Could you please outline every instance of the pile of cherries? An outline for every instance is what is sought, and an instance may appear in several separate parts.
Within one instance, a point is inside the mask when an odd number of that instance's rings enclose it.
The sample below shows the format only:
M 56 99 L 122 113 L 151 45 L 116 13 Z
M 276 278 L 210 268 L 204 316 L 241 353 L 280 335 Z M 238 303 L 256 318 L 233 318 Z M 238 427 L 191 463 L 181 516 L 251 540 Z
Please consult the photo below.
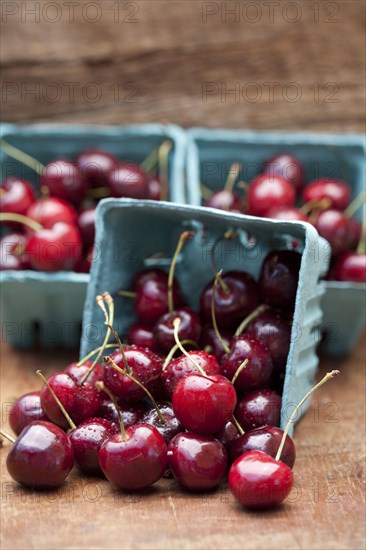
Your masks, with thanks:
M 215 489 L 228 475 L 229 487 L 239 502 L 249 508 L 271 507 L 282 502 L 290 492 L 293 482 L 292 468 L 295 460 L 295 446 L 287 432 L 299 409 L 294 411 L 285 430 L 279 429 L 281 402 L 280 388 L 283 380 L 291 336 L 291 323 L 299 274 L 300 256 L 296 251 L 284 250 L 272 252 L 265 258 L 258 282 L 247 273 L 238 270 L 219 274 L 202 290 L 199 314 L 186 306 L 179 284 L 174 275 L 177 258 L 186 240 L 193 237 L 192 232 L 183 232 L 180 238 L 168 274 L 158 269 L 149 269 L 136 274 L 132 284 L 137 323 L 130 327 L 127 344 L 122 344 L 114 328 L 114 302 L 108 293 L 97 297 L 97 303 L 105 315 L 106 333 L 103 345 L 77 363 L 73 363 L 46 379 L 38 372 L 44 383 L 40 391 L 24 395 L 13 404 L 10 414 L 10 426 L 18 436 L 16 440 L 3 434 L 15 443 L 7 456 L 7 469 L 12 478 L 22 485 L 38 489 L 55 488 L 62 484 L 75 464 L 86 475 L 103 475 L 113 484 L 124 491 L 139 491 L 172 474 L 184 490 L 199 492 Z M 332 371 L 321 383 L 338 374 Z M 113 333 L 116 343 L 108 343 Z M 109 348 L 114 349 L 110 355 L 104 355 Z
M 365 203 L 365 192 L 351 202 L 351 189 L 347 182 L 334 178 L 321 178 L 305 184 L 305 171 L 301 162 L 290 153 L 280 153 L 264 162 L 262 173 L 256 177 L 248 184 L 241 182 L 237 186 L 245 189 L 245 197 L 233 189 L 241 168 L 238 163 L 233 164 L 224 188 L 213 193 L 203 187 L 203 191 L 206 197 L 204 204 L 214 208 L 256 216 L 288 221 L 307 221 L 313 224 L 320 235 L 329 242 L 332 254 L 331 265 L 327 279 L 362 283 L 366 282 L 365 228 L 353 215 L 361 205 Z
M 15 176 L 8 176 L 2 183 L 0 189 L 0 220 L 8 226 L 9 233 L 0 240 L 0 270 L 19 270 L 30 269 L 49 272 L 61 270 L 73 270 L 77 272 L 89 272 L 93 254 L 95 227 L 95 216 L 97 200 L 103 197 L 122 197 L 157 200 L 166 198 L 165 171 L 163 179 L 155 175 L 162 155 L 157 149 L 140 166 L 134 163 L 121 161 L 115 156 L 101 149 L 93 149 L 82 151 L 75 159 L 59 158 L 53 160 L 44 166 L 8 144 L 2 141 L 2 147 L 6 153 L 31 166 L 39 175 L 39 187 L 41 195 L 37 198 L 35 190 L 29 181 Z M 164 154 L 168 154 L 167 141 L 160 146 Z

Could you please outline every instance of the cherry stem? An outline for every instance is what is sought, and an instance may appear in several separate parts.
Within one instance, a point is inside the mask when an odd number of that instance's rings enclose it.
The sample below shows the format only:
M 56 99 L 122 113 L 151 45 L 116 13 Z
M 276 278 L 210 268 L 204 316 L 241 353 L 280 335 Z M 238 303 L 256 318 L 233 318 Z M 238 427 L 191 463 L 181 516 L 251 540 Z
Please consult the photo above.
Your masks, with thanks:
M 165 370 L 179 348 L 179 344 L 175 344 L 171 349 L 168 355 L 167 355 L 162 368 L 162 371 L 166 371 Z M 195 341 L 188 339 L 181 341 L 182 346 L 188 344 L 192 345 L 198 349 L 199 348 L 198 344 Z
M 148 155 L 140 164 L 140 166 L 144 171 L 148 173 L 152 171 L 154 169 L 158 162 L 158 148 L 157 148 L 152 151 Z
M 362 224 L 360 240 L 359 241 L 356 252 L 359 254 L 364 254 L 366 250 L 366 204 L 364 204 L 363 209 L 363 213 Z
M 237 183 L 237 187 L 241 189 L 242 189 L 247 192 L 249 188 L 250 184 L 244 181 L 240 181 Z
M 236 162 L 231 165 L 226 181 L 224 186 L 224 190 L 228 192 L 232 192 L 232 191 L 241 169 L 241 164 Z
M 296 407 L 293 412 L 285 428 L 281 441 L 279 448 L 276 455 L 275 460 L 280 460 L 280 459 L 285 442 L 286 437 L 293 421 L 297 415 L 299 410 L 304 403 L 311 395 L 315 391 L 329 380 L 336 377 L 340 374 L 340 370 L 333 370 L 325 375 L 322 380 L 315 385 L 302 399 Z
M 80 367 L 87 361 L 96 353 L 103 349 L 103 346 L 98 346 L 100 347 L 96 348 L 90 352 L 84 357 L 75 365 L 78 367 Z M 116 348 L 117 347 L 115 343 L 109 343 L 111 344 L 107 344 L 104 349 Z
M 196 234 L 192 231 L 185 231 L 180 235 L 177 246 L 172 259 L 169 272 L 168 279 L 168 289 L 167 293 L 169 313 L 172 314 L 174 310 L 173 296 L 174 276 L 177 260 L 180 253 L 186 241 L 194 236 Z
M 0 213 L 0 222 L 15 222 L 20 223 L 29 227 L 35 231 L 38 231 L 44 228 L 42 225 L 36 221 L 26 216 L 18 214 L 12 213 Z
M 202 183 L 200 183 L 200 189 L 202 197 L 205 200 L 209 199 L 214 193 L 214 192 L 205 185 Z
M 103 187 L 92 188 L 94 189 L 89 189 L 87 192 L 87 196 L 91 198 L 98 199 L 108 197 L 110 196 L 110 189 L 105 186 L 101 186 Z
M 159 178 L 161 189 L 160 196 L 160 200 L 167 200 L 169 195 L 168 190 L 168 185 L 169 177 L 168 172 L 169 162 L 168 164 L 169 158 L 169 153 L 172 148 L 172 143 L 166 139 L 161 145 L 158 150 L 159 170 Z
M 240 336 L 252 321 L 264 312 L 271 308 L 266 304 L 261 304 L 250 313 L 240 324 L 236 330 L 234 336 Z
M 236 230 L 230 229 L 225 232 L 223 236 L 217 239 L 211 251 L 211 262 L 213 270 L 216 275 L 219 271 L 217 267 L 216 258 L 216 249 L 220 243 L 226 240 L 231 240 L 235 238 L 236 234 Z M 226 294 L 229 292 L 229 288 L 225 281 L 220 276 L 219 283 L 221 288 Z M 222 269 L 221 271 L 220 273 L 222 273 Z
M 208 378 L 207 374 L 206 374 L 202 368 L 191 356 L 184 348 L 182 344 L 179 339 L 178 331 L 181 324 L 181 319 L 177 317 L 178 318 L 175 318 L 173 322 L 174 330 L 174 336 L 176 343 L 178 347 L 185 356 L 190 360 L 200 373 L 204 377 Z
M 330 207 L 331 205 L 331 200 L 327 197 L 325 197 L 321 199 L 313 199 L 304 204 L 300 209 L 304 214 L 309 214 L 312 210 L 316 209 L 317 210 L 324 210 Z
M 131 368 L 128 364 L 124 349 L 124 347 L 118 334 L 114 328 L 113 326 L 106 322 L 106 323 L 113 334 L 115 338 L 122 356 L 123 361 L 125 366 L 126 372 L 131 373 L 132 373 L 132 369 Z
M 114 304 L 112 299 L 109 293 L 105 292 L 102 296 L 98 295 L 96 298 L 97 305 L 101 308 L 104 314 L 106 319 L 106 323 L 112 324 L 114 320 Z M 80 381 L 80 385 L 84 384 L 93 371 L 101 357 L 109 341 L 111 333 L 109 326 L 108 327 L 102 346 L 92 364 Z M 104 303 L 104 300 L 107 304 L 109 313 L 107 313 Z
M 245 432 L 234 415 L 232 415 L 232 421 L 236 427 L 240 435 L 244 435 Z
M 118 417 L 122 440 L 124 440 L 128 439 L 125 428 L 120 408 L 119 407 L 115 397 L 109 389 L 104 385 L 103 381 L 96 381 L 95 386 L 98 391 L 102 391 L 107 394 L 109 398 L 113 404 L 116 410 Z
M 238 377 L 242 371 L 246 366 L 248 364 L 249 360 L 246 358 L 240 365 L 237 369 L 233 376 L 231 381 L 232 385 L 234 385 Z
M 164 425 L 168 422 L 166 420 L 163 416 L 154 398 L 147 388 L 138 380 L 132 375 L 125 370 L 118 367 L 111 357 L 107 356 L 102 360 L 106 363 L 119 372 L 128 378 L 142 389 L 146 394 L 152 403 L 158 415 L 160 423 Z M 124 352 L 123 354 L 123 360 L 126 368 L 127 362 Z
M 118 294 L 124 297 L 131 298 L 131 299 L 135 299 L 137 295 L 137 293 L 133 291 L 121 290 L 117 292 L 119 293 Z
M 220 333 L 217 323 L 215 311 L 215 298 L 217 285 L 221 277 L 222 269 L 221 271 L 217 273 L 214 282 L 212 290 L 211 301 L 211 314 L 213 327 L 216 335 L 221 345 L 225 352 L 225 353 L 229 354 L 230 353 L 230 349 L 229 348 L 224 341 Z
M 48 389 L 57 404 L 64 415 L 66 419 L 69 424 L 71 429 L 75 429 L 76 427 L 75 423 L 73 421 L 67 412 L 65 408 L 59 399 L 54 391 L 51 387 L 46 379 L 40 370 L 37 370 L 36 373 L 42 380 Z
M 25 153 L 19 149 L 13 146 L 1 138 L 0 141 L 0 148 L 10 157 L 29 167 L 40 176 L 42 175 L 45 168 L 43 164 L 35 159 L 31 156 Z
M 15 443 L 16 439 L 10 435 L 5 432 L 1 430 L 0 431 L 0 435 L 7 439 L 8 440 L 12 443 Z
M 348 206 L 344 211 L 345 216 L 350 217 L 352 217 L 357 211 L 365 202 L 366 198 L 366 192 L 362 191 Z

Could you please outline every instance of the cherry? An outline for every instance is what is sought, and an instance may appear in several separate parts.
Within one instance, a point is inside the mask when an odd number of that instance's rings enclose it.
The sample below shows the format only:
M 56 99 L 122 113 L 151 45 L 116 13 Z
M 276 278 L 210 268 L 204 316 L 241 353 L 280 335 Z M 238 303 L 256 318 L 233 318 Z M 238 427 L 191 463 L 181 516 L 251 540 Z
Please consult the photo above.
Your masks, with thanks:
M 245 333 L 247 337 L 251 337 L 256 339 L 268 350 L 272 360 L 273 366 L 276 371 L 283 371 L 286 365 L 291 339 L 291 325 L 278 313 L 270 310 L 262 313 L 248 325 Z
M 141 405 L 135 404 L 127 406 L 119 404 L 119 409 L 122 416 L 123 423 L 126 428 L 138 423 L 142 418 L 146 412 L 146 409 Z M 112 401 L 108 400 L 104 400 L 101 405 L 99 412 L 99 416 L 106 419 L 115 424 L 119 422 L 118 412 L 115 405 Z
M 12 176 L 8 176 L 1 185 L 0 190 L 0 212 L 13 213 L 22 215 L 26 215 L 28 209 L 35 202 L 35 193 L 31 183 L 26 180 Z
M 275 155 L 266 161 L 264 165 L 263 173 L 272 176 L 280 176 L 289 181 L 294 187 L 297 192 L 301 189 L 304 183 L 304 168 L 301 162 L 294 156 L 288 153 L 281 153 Z
M 29 265 L 28 259 L 25 250 L 27 240 L 24 235 L 16 233 L 12 233 L 3 237 L 0 241 L 0 270 L 21 270 L 28 269 Z
M 82 176 L 88 187 L 93 188 L 103 187 L 107 185 L 109 181 L 109 175 L 112 168 L 118 164 L 118 159 L 113 155 L 101 149 L 95 148 L 83 151 L 76 157 L 76 164 Z
M 29 236 L 26 246 L 26 253 L 33 269 L 44 271 L 49 271 L 69 270 L 73 268 L 81 257 L 82 245 L 80 235 L 76 227 L 67 224 L 63 222 L 58 222 L 50 229 L 41 229 Z
M 294 310 L 301 260 L 301 255 L 295 251 L 287 250 L 271 251 L 263 261 L 259 284 L 265 302 L 274 308 L 278 308 L 287 312 L 291 312 Z
M 161 414 L 165 420 L 165 423 L 162 423 L 160 419 L 156 409 L 154 408 L 146 412 L 141 419 L 140 423 L 145 423 L 154 426 L 160 433 L 163 437 L 166 443 L 168 444 L 172 438 L 183 431 L 183 427 L 178 420 L 175 415 L 171 404 L 167 403 L 157 404 Z
M 86 183 L 76 165 L 64 157 L 52 161 L 46 165 L 40 179 L 40 186 L 47 188 L 51 196 L 59 197 L 69 202 L 77 204 L 81 202 L 85 195 L 87 187 Z
M 99 461 L 101 468 L 108 480 L 118 487 L 124 490 L 129 491 L 141 490 L 148 487 L 160 479 L 163 475 L 166 469 L 167 463 L 167 447 L 163 437 L 156 428 L 147 424 L 137 424 L 128 428 L 124 434 L 117 434 L 112 436 L 102 444 L 99 454 Z
M 220 328 L 232 328 L 237 326 L 240 322 L 245 317 L 258 306 L 260 298 L 258 286 L 255 280 L 248 274 L 244 272 L 233 271 L 225 273 L 221 278 L 222 284 L 215 289 L 214 306 L 217 323 Z M 200 300 L 201 315 L 206 322 L 211 321 L 212 315 L 212 303 L 213 281 L 211 281 L 204 289 L 201 295 Z
M 73 378 L 79 383 L 82 383 L 83 379 L 94 363 L 88 359 L 81 364 L 76 362 L 71 363 L 65 368 L 63 372 L 69 375 Z M 97 363 L 87 379 L 89 385 L 93 385 L 99 380 L 101 380 L 103 372 L 103 367 L 101 364 Z
M 147 348 L 155 352 L 156 348 L 154 338 L 153 329 L 151 326 L 140 323 L 136 323 L 131 325 L 129 329 L 127 339 L 130 344 L 140 347 Z
M 285 207 L 281 206 L 283 207 L 278 207 L 270 209 L 266 215 L 268 218 L 275 219 L 285 221 L 298 221 L 307 222 L 308 220 L 307 216 L 298 208 L 294 207 Z
M 218 337 L 214 328 L 210 325 L 206 325 L 203 327 L 200 342 L 200 346 L 205 349 L 209 349 L 212 354 L 219 360 L 220 360 L 225 353 L 225 350 L 222 345 Z M 231 333 L 228 331 L 222 331 L 220 335 L 222 340 L 227 347 L 229 347 L 231 339 Z
M 86 474 L 96 475 L 101 473 L 98 456 L 102 444 L 110 437 L 118 432 L 118 427 L 113 423 L 108 420 L 101 418 L 89 418 L 73 429 L 68 435 L 72 445 L 75 461 L 81 471 Z
M 234 440 L 240 436 L 238 428 L 232 420 L 229 420 L 221 431 L 213 436 L 217 439 L 223 444 L 227 451 L 230 449 L 230 445 Z
M 242 212 L 243 208 L 242 197 L 232 190 L 223 189 L 213 193 L 209 198 L 204 201 L 204 206 L 226 211 L 237 211 Z
M 271 389 L 258 389 L 247 394 L 238 401 L 235 411 L 235 416 L 240 425 L 243 427 L 244 431 L 248 431 L 266 425 L 278 426 L 280 422 L 281 402 L 282 404 L 281 396 Z
M 295 190 L 292 184 L 287 180 L 280 176 L 276 175 L 263 174 L 255 178 L 251 183 L 248 189 L 247 197 L 248 203 L 248 214 L 255 216 L 266 216 L 270 210 L 276 207 L 293 207 L 295 200 Z
M 180 380 L 186 376 L 197 373 L 196 363 L 204 370 L 207 375 L 221 374 L 221 368 L 216 358 L 211 354 L 201 351 L 190 351 L 188 353 L 189 357 L 183 355 L 175 359 L 171 360 L 163 370 L 161 380 L 167 395 L 172 396 L 175 388 Z
M 46 197 L 48 198 L 43 198 L 36 201 L 29 207 L 26 213 L 26 216 L 33 220 L 37 221 L 43 228 L 48 229 L 52 228 L 56 223 L 61 222 L 71 225 L 76 225 L 77 221 L 77 215 L 75 209 L 65 201 L 59 198 L 53 197 Z
M 90 273 L 91 267 L 94 260 L 94 246 L 93 246 L 91 247 L 90 247 L 86 254 L 79 260 L 75 266 L 74 271 L 78 273 Z
M 107 184 L 111 191 L 112 196 L 117 197 L 125 197 L 139 199 L 147 199 L 149 196 L 149 178 L 146 172 L 136 164 L 128 163 L 119 163 L 111 169 L 108 176 L 108 180 Z
M 362 234 L 362 224 L 355 218 L 350 217 L 349 219 L 348 217 L 348 222 L 349 228 L 348 226 L 349 238 L 349 247 L 351 250 L 356 249 L 361 238 Z
M 151 200 L 155 200 L 158 201 L 163 199 L 161 199 L 162 193 L 162 188 L 160 180 L 156 177 L 155 177 L 151 179 L 150 178 L 148 185 L 148 190 L 149 194 L 148 198 Z
M 249 390 L 265 386 L 270 380 L 273 368 L 273 364 L 270 354 L 260 342 L 254 338 L 250 338 L 246 336 L 241 336 L 232 338 L 230 353 L 222 357 L 221 366 L 223 374 L 231 380 L 244 360 L 248 359 L 248 364 L 241 371 L 236 378 L 234 386 L 240 391 Z
M 251 430 L 230 441 L 227 447 L 230 463 L 234 462 L 237 458 L 249 451 L 256 450 L 264 452 L 275 458 L 283 436 L 284 431 L 277 427 L 268 425 Z M 281 455 L 281 461 L 285 463 L 292 469 L 296 458 L 296 452 L 294 443 L 290 436 L 286 435 L 285 441 Z
M 273 458 L 264 452 L 253 450 L 239 457 L 233 464 L 230 469 L 228 479 L 229 487 L 236 498 L 243 506 L 251 508 L 263 508 L 272 507 L 280 503 L 287 497 L 291 490 L 293 483 L 293 477 L 292 470 L 284 463 Z
M 358 283 L 366 283 L 366 253 L 349 252 L 345 252 L 338 257 L 336 261 L 335 268 L 335 276 L 336 280 L 342 281 L 346 281 Z
M 350 202 L 351 198 L 351 190 L 349 186 L 346 182 L 332 178 L 321 178 L 316 180 L 305 187 L 303 191 L 303 200 L 305 204 L 311 201 L 315 203 L 328 198 L 330 208 L 338 210 L 344 210 Z
M 153 280 L 157 281 L 162 284 L 168 285 L 168 273 L 161 269 L 155 268 L 150 268 L 137 272 L 133 278 L 132 284 L 132 288 L 137 291 L 141 287 L 148 281 Z M 175 281 L 175 286 L 178 283 Z
M 9 422 L 12 429 L 16 435 L 19 435 L 26 426 L 35 421 L 49 421 L 41 406 L 40 397 L 40 391 L 35 391 L 26 394 L 17 399 L 12 405 L 9 414 Z
M 96 207 L 88 208 L 84 210 L 79 214 L 78 221 L 78 225 L 84 246 L 86 248 L 90 247 L 94 244 L 95 234 Z
M 168 459 L 168 465 L 174 476 L 181 486 L 191 491 L 198 491 L 209 490 L 217 487 L 224 478 L 226 473 L 228 460 L 224 446 L 216 438 L 190 433 L 182 433 L 175 436 L 169 444 L 167 453 Z
M 163 276 L 144 279 L 138 286 L 136 298 L 134 306 L 136 315 L 141 322 L 145 324 L 154 324 L 163 315 L 169 311 L 167 294 L 168 288 L 168 277 L 165 273 L 165 281 Z M 174 282 L 173 291 L 173 297 L 175 306 L 179 306 L 183 304 L 183 300 L 179 290 L 178 284 Z
M 182 378 L 178 383 L 174 390 L 172 398 L 173 409 L 176 416 L 181 423 L 187 430 L 206 435 L 211 435 L 216 433 L 223 429 L 226 423 L 231 417 L 234 411 L 237 399 L 234 387 L 224 376 L 218 375 L 212 375 L 208 377 L 198 374 L 192 374 Z
M 201 333 L 201 323 L 199 315 L 191 309 L 185 308 L 184 309 L 174 310 L 170 313 L 167 313 L 160 317 L 154 326 L 154 332 L 153 330 L 155 345 L 159 351 L 167 353 L 175 345 L 173 319 L 179 318 L 181 322 L 179 329 L 179 336 L 181 340 L 190 340 L 196 342 L 198 341 Z
M 71 443 L 67 435 L 57 426 L 47 421 L 35 421 L 26 426 L 16 440 L 8 455 L 6 464 L 9 473 L 12 478 L 20 484 L 35 489 L 52 489 L 61 486 L 72 469 L 74 464 L 73 452 Z
M 352 238 L 352 230 L 350 227 L 349 218 L 343 213 L 334 209 L 328 209 L 319 213 L 314 224 L 319 234 L 326 239 L 327 239 L 331 247 L 333 254 L 336 255 L 348 249 Z

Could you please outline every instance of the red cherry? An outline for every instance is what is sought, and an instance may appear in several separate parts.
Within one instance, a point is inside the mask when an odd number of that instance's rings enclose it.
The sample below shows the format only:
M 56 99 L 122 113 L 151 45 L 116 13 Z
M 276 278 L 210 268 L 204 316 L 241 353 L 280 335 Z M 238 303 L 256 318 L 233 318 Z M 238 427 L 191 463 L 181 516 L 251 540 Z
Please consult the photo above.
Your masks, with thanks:
M 270 210 L 276 207 L 293 207 L 295 200 L 295 190 L 289 181 L 280 176 L 274 175 L 264 174 L 255 178 L 250 184 L 247 195 L 248 205 L 248 214 L 255 216 L 266 216 Z
M 51 196 L 59 197 L 69 202 L 77 204 L 81 202 L 85 195 L 87 187 L 86 183 L 76 165 L 64 157 L 54 160 L 46 165 L 40 180 L 41 187 L 47 188 Z
M 349 235 L 349 246 L 350 250 L 356 249 L 358 245 L 361 238 L 362 232 L 362 225 L 358 219 L 354 218 L 348 218 L 348 222 L 349 228 L 348 227 Z
M 160 433 L 163 437 L 167 445 L 171 440 L 175 436 L 183 431 L 183 427 L 178 420 L 175 415 L 171 404 L 167 403 L 158 404 L 161 415 L 162 415 L 167 423 L 163 424 L 159 417 L 157 410 L 155 408 L 148 411 L 142 417 L 140 422 L 154 426 Z
M 216 331 L 214 329 L 211 325 L 205 325 L 202 330 L 200 342 L 200 347 L 203 348 L 210 347 L 211 349 L 210 353 L 212 353 L 219 361 L 225 353 L 225 351 L 220 341 L 217 337 Z M 220 331 L 220 335 L 222 340 L 228 348 L 230 345 L 231 337 L 231 333 L 228 331 Z
M 6 213 L 11 213 L 15 214 L 26 215 L 28 208 L 35 202 L 35 193 L 31 183 L 26 180 L 12 176 L 8 176 L 1 185 L 0 190 L 0 211 Z M 19 225 L 12 222 L 7 222 L 11 227 L 16 227 Z
M 287 250 L 281 250 L 279 251 L 273 251 L 268 254 L 263 263 L 259 283 L 264 301 L 271 306 L 289 312 L 294 311 L 301 259 L 301 255 L 295 251 Z
M 181 321 L 178 332 L 180 341 L 188 339 L 198 343 L 201 332 L 201 323 L 199 315 L 191 309 L 186 308 L 184 309 L 174 310 L 173 312 L 164 314 L 155 324 L 153 333 L 156 346 L 159 351 L 168 353 L 175 344 L 173 320 L 177 318 Z
M 25 427 L 15 442 L 7 457 L 7 469 L 11 477 L 20 484 L 35 489 L 52 489 L 61 486 L 71 470 L 74 464 L 74 460 L 71 442 L 66 434 L 57 426 L 50 422 L 42 421 L 35 421 Z
M 77 214 L 74 208 L 65 201 L 59 198 L 51 197 L 46 197 L 38 200 L 32 204 L 26 213 L 26 216 L 40 223 L 45 229 L 49 229 L 59 222 L 63 222 L 72 225 L 77 225 Z
M 26 247 L 26 253 L 33 269 L 51 272 L 51 271 L 70 270 L 74 267 L 81 257 L 82 245 L 80 235 L 76 227 L 67 224 L 63 222 L 58 222 L 50 229 L 42 229 L 30 235 Z
M 84 210 L 79 214 L 78 221 L 78 225 L 84 246 L 84 247 L 89 248 L 94 244 L 95 234 L 96 207 L 88 208 Z
M 153 329 L 151 326 L 145 325 L 141 323 L 136 323 L 130 326 L 127 339 L 129 344 L 138 346 L 139 347 L 148 348 L 152 351 L 156 352 L 156 348 L 154 338 Z
M 92 365 L 92 361 L 88 360 L 78 367 L 78 362 L 73 362 L 66 367 L 63 372 L 69 375 L 73 378 L 79 383 L 81 383 L 85 374 L 87 373 Z M 90 385 L 94 385 L 98 381 L 102 379 L 103 370 L 103 366 L 101 364 L 97 363 L 87 379 L 87 383 Z
M 146 409 L 142 405 L 134 404 L 128 406 L 119 404 L 119 409 L 121 413 L 123 423 L 126 428 L 138 423 L 146 412 Z M 106 419 L 115 424 L 118 425 L 119 419 L 117 411 L 115 405 L 112 401 L 108 400 L 104 400 L 101 405 L 99 412 L 99 416 Z
M 168 465 L 174 476 L 181 486 L 192 491 L 201 491 L 213 489 L 218 486 L 225 476 L 227 468 L 227 454 L 223 445 L 216 438 L 190 433 L 181 433 L 173 438 L 168 447 Z
M 266 161 L 264 165 L 263 173 L 272 176 L 280 176 L 289 181 L 294 187 L 297 192 L 301 189 L 304 183 L 304 168 L 301 162 L 294 156 L 288 153 L 281 153 L 275 155 Z
M 281 402 L 282 404 L 281 396 L 271 389 L 258 389 L 247 394 L 239 400 L 235 410 L 235 416 L 245 432 L 266 425 L 278 426 L 280 422 Z
M 173 409 L 176 416 L 181 423 L 187 430 L 206 435 L 212 435 L 223 429 L 226 423 L 231 417 L 234 411 L 236 403 L 236 393 L 234 387 L 224 376 L 218 375 L 212 375 L 209 377 L 205 377 L 200 374 L 191 374 L 181 379 L 174 390 L 172 398 Z
M 348 184 L 344 181 L 331 178 L 321 178 L 307 185 L 303 192 L 303 200 L 305 204 L 310 201 L 319 202 L 323 199 L 329 199 L 329 208 L 339 210 L 343 210 L 347 207 L 351 200 L 351 190 Z
M 29 268 L 29 264 L 25 249 L 27 240 L 24 235 L 16 233 L 12 233 L 4 236 L 0 241 L 0 270 L 23 270 Z
M 119 163 L 110 170 L 108 178 L 108 185 L 111 191 L 112 196 L 117 197 L 125 197 L 139 199 L 145 199 L 149 198 L 149 178 L 146 172 L 136 164 L 130 163 Z
M 204 201 L 205 206 L 221 210 L 228 211 L 238 210 L 238 211 L 242 212 L 243 208 L 242 200 L 240 196 L 236 192 L 226 189 L 222 189 L 212 194 L 209 198 Z
M 175 388 L 181 379 L 190 374 L 197 374 L 197 368 L 187 356 L 183 355 L 170 361 L 162 373 L 161 380 L 167 395 L 172 396 Z M 187 353 L 204 371 L 208 375 L 221 374 L 221 368 L 216 358 L 211 354 L 201 351 L 191 351 Z
M 150 268 L 137 272 L 133 278 L 132 283 L 132 288 L 136 291 L 148 281 L 153 280 L 157 281 L 167 287 L 168 283 L 168 273 L 160 269 L 156 268 Z M 177 283 L 175 280 L 175 286 Z
M 224 446 L 227 451 L 230 447 L 230 444 L 240 435 L 237 427 L 233 421 L 229 420 L 226 424 L 225 426 L 220 432 L 216 433 L 214 437 L 220 441 Z
M 358 283 L 366 283 L 366 253 L 346 252 L 342 254 L 337 258 L 335 266 L 335 276 L 336 280 L 342 281 L 346 281 Z
M 93 245 L 92 247 L 90 247 L 86 254 L 79 260 L 75 266 L 74 271 L 78 273 L 90 273 L 91 268 L 94 260 L 94 254 L 95 250 Z
M 138 424 L 131 427 L 126 430 L 126 439 L 120 434 L 114 435 L 105 441 L 102 446 L 99 453 L 99 461 L 101 468 L 108 480 L 118 487 L 124 490 L 129 491 L 141 490 L 151 485 L 160 479 L 163 475 L 166 469 L 167 463 L 167 447 L 163 437 L 154 427 L 147 424 Z
M 167 291 L 168 292 L 167 274 L 158 276 L 143 278 L 138 284 L 136 297 L 134 306 L 137 317 L 142 323 L 149 324 L 154 324 L 163 315 L 169 311 Z M 174 282 L 173 291 L 173 299 L 175 307 L 179 307 L 184 303 L 180 293 L 178 284 Z
M 9 422 L 14 434 L 19 435 L 26 426 L 35 421 L 49 421 L 41 406 L 40 397 L 40 391 L 35 391 L 24 395 L 17 399 L 13 404 L 10 410 L 9 417 Z
M 276 460 L 264 452 L 252 450 L 238 458 L 233 464 L 230 469 L 228 479 L 229 487 L 236 498 L 243 506 L 250 508 L 265 508 L 274 506 L 281 503 L 290 493 L 293 483 L 293 475 L 291 469 L 284 462 Z
M 109 173 L 114 166 L 118 164 L 118 159 L 113 155 L 101 149 L 94 148 L 96 149 L 89 149 L 81 152 L 76 159 L 76 164 L 82 176 L 88 187 L 92 188 L 103 187 L 107 185 L 109 180 Z
M 307 222 L 308 220 L 307 216 L 298 208 L 294 207 L 275 207 L 277 208 L 270 209 L 266 216 L 270 218 L 285 221 L 298 221 Z
M 350 242 L 352 237 L 349 219 L 344 213 L 334 209 L 330 209 L 320 212 L 318 215 L 314 225 L 320 235 L 326 239 L 327 239 L 330 244 L 332 251 L 335 255 L 347 250 L 350 246 Z

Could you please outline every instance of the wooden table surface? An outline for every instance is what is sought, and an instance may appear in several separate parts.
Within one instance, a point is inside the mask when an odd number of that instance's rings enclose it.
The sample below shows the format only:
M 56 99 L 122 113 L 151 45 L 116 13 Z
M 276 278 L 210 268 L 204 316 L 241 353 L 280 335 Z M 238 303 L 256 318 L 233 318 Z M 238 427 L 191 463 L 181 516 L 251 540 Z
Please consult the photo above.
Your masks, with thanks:
M 61 122 L 126 123 L 153 121 L 168 121 L 187 126 L 337 131 L 365 131 L 365 61 L 365 1 L 352 0 L 331 2 L 233 2 L 186 0 L 158 0 L 79 2 L 4 2 L 1 7 L 2 120 L 12 122 Z M 237 506 L 225 487 L 211 494 L 191 496 L 180 491 L 173 480 L 163 480 L 144 495 L 124 495 L 113 490 L 106 481 L 82 478 L 74 471 L 61 491 L 39 494 L 22 489 L 11 481 L 4 466 L 8 443 L 0 452 L 1 465 L 2 549 L 115 549 L 119 548 L 158 549 L 321 549 L 360 549 L 365 547 L 365 462 L 365 391 L 364 382 L 365 342 L 363 338 L 349 357 L 340 361 L 321 359 L 321 373 L 338 367 L 343 375 L 318 390 L 312 408 L 294 432 L 297 449 L 294 490 L 284 506 L 265 513 L 247 513 Z M 39 387 L 34 371 L 41 367 L 47 373 L 62 368 L 75 356 L 65 352 L 16 352 L 3 343 L 1 355 L 2 424 L 6 427 L 8 405 L 15 396 Z

